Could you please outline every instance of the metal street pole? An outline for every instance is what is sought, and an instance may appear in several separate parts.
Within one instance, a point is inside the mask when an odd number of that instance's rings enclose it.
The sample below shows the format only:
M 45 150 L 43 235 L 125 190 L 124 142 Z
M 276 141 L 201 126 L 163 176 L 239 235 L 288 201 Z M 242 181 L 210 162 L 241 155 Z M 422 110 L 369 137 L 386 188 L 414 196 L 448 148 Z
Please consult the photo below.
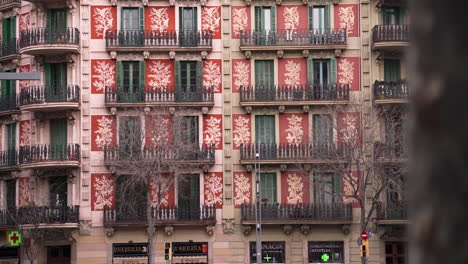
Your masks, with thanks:
M 255 160 L 256 182 L 256 261 L 257 264 L 262 264 L 262 251 L 261 230 L 261 204 L 260 200 L 261 195 L 260 190 L 260 164 L 258 160 L 259 158 L 259 153 L 257 152 L 255 156 Z

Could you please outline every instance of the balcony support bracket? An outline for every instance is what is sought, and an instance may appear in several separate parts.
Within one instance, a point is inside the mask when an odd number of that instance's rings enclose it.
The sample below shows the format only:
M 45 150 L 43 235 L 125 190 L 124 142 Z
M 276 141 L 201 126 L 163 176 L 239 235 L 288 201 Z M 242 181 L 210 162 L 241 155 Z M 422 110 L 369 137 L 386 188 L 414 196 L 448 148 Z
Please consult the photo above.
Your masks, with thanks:
M 212 236 L 213 235 L 215 230 L 215 226 L 213 225 L 208 225 L 210 226 L 206 226 L 206 231 L 209 236 Z
M 251 235 L 250 234 L 253 228 L 251 227 L 253 226 L 247 225 L 243 225 L 242 227 L 242 231 L 245 236 Z
M 284 51 L 283 50 L 278 50 L 277 53 L 278 60 L 279 59 L 283 58 L 284 55 Z
M 293 230 L 293 226 L 291 225 L 283 225 L 283 231 L 285 235 L 289 235 L 291 234 Z
M 107 237 L 112 237 L 114 235 L 115 231 L 113 227 L 107 227 L 109 228 L 105 228 L 105 232 Z
M 115 116 L 115 114 L 116 116 L 118 111 L 116 107 L 112 107 L 110 110 L 111 114 Z
M 287 164 L 281 164 L 280 166 L 280 170 L 281 172 L 285 172 L 287 169 Z
M 342 50 L 340 49 L 335 49 L 334 54 L 335 52 L 335 57 L 337 57 L 337 58 L 341 56 L 342 52 Z
M 285 110 L 285 106 L 283 105 L 282 105 L 278 107 L 279 113 L 282 114 L 283 114 Z
M 208 173 L 210 166 L 211 165 L 203 165 L 202 169 L 204 173 Z
M 307 235 L 310 233 L 310 225 L 301 225 L 300 228 L 302 234 Z
M 117 58 L 117 52 L 115 51 L 111 51 L 110 53 L 111 59 L 116 60 Z
M 253 168 L 253 166 L 251 164 L 249 164 L 245 166 L 248 173 L 249 171 L 249 173 L 252 172 Z
M 244 52 L 246 59 L 251 59 L 252 53 L 251 51 L 245 51 L 245 54 Z
M 304 113 L 308 113 L 310 109 L 310 106 L 308 105 L 304 105 L 303 107 L 303 111 Z
M 80 224 L 79 227 L 80 227 L 79 231 L 79 235 L 82 236 L 90 236 L 91 234 L 91 229 L 92 225 L 91 220 L 80 220 Z
M 246 109 L 245 110 L 247 114 L 251 114 L 252 110 L 252 106 L 248 106 L 244 108 Z
M 343 224 L 342 227 L 342 233 L 346 235 L 350 233 L 350 225 L 348 224 Z
M 172 236 L 172 235 L 174 231 L 174 227 L 172 226 L 165 226 L 164 228 L 164 232 L 165 232 L 167 236 Z
M 279 5 L 281 5 L 283 0 L 276 0 L 276 4 Z
M 174 51 L 169 51 L 169 56 L 171 60 L 174 60 L 176 56 L 176 52 Z
M 208 113 L 208 107 L 202 107 L 202 111 L 203 115 L 207 115 Z
M 201 56 L 202 60 L 206 60 L 208 55 L 207 51 L 201 51 Z
M 150 56 L 150 52 L 149 51 L 145 51 L 144 50 L 143 55 L 144 60 L 148 60 Z
M 148 4 L 148 0 L 142 0 L 142 2 L 143 6 L 147 6 Z
M 252 2 L 252 0 L 245 0 L 247 6 L 250 6 Z
M 302 53 L 303 57 L 307 58 L 308 57 L 310 52 L 308 51 L 310 50 L 303 50 Z

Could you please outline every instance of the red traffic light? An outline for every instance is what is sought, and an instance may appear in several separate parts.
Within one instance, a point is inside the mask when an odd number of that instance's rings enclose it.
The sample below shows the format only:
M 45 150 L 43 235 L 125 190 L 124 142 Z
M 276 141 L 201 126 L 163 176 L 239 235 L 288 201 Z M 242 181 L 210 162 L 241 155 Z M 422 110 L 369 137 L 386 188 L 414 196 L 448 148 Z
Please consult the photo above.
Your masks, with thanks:
M 367 240 L 368 238 L 368 233 L 364 231 L 361 233 L 361 236 L 362 240 Z

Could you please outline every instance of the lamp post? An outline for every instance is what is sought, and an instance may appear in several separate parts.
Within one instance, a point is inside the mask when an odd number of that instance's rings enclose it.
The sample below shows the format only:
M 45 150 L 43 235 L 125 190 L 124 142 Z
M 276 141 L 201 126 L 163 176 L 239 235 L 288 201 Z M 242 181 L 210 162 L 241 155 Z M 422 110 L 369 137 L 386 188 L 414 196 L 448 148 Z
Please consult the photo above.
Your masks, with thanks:
M 261 195 L 260 188 L 260 164 L 258 160 L 259 158 L 259 154 L 258 151 L 255 155 L 255 163 L 254 163 L 256 175 L 256 262 L 257 264 L 261 264 L 262 262 L 262 251 L 261 230 L 261 204 L 260 200 Z

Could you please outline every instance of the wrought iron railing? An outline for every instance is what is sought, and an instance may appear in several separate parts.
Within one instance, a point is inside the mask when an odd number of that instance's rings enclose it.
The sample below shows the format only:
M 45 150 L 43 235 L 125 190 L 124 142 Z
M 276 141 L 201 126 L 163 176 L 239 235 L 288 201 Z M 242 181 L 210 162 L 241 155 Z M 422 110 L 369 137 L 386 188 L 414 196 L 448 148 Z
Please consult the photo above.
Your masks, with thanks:
M 163 207 L 158 210 L 154 207 L 151 207 L 151 215 L 155 223 L 155 224 L 164 223 L 175 223 L 179 221 L 201 222 L 208 221 L 216 221 L 216 209 L 214 205 L 209 206 L 205 205 L 204 206 L 187 208 L 179 208 L 176 206 Z M 109 207 L 104 208 L 104 225 L 123 223 L 146 224 L 148 219 L 147 210 L 146 206 L 143 204 L 139 204 L 136 206 L 128 206 L 121 208 L 113 209 L 107 208 Z
M 345 45 L 347 42 L 347 38 L 346 29 L 315 29 L 311 30 L 280 30 L 258 31 L 240 31 L 240 46 L 290 46 L 331 45 Z
M 134 90 L 127 87 L 105 87 L 105 103 L 161 103 L 184 102 L 214 102 L 214 88 L 211 86 L 202 86 L 194 89 L 183 89 L 176 87 L 145 87 L 144 91 L 128 92 L 130 90 Z M 177 92 L 181 90 L 195 90 L 198 92 Z
M 375 142 L 374 145 L 374 154 L 377 159 L 389 159 L 398 160 L 403 158 L 407 158 L 407 151 L 405 150 L 405 146 L 403 142 L 403 138 L 402 137 L 402 142 L 398 144 L 397 143 L 389 144 L 384 143 L 380 142 Z
M 327 101 L 325 100 L 334 101 L 338 101 L 349 100 L 349 84 L 309 85 L 280 85 L 268 86 L 264 85 L 244 86 L 240 87 L 240 102 L 265 101 Z
M 67 28 L 62 31 L 58 31 L 47 28 L 34 28 L 20 33 L 20 48 L 24 48 L 32 46 L 41 45 L 79 45 L 80 41 L 80 31 L 76 28 Z
M 33 225 L 41 224 L 74 223 L 79 223 L 79 206 L 61 206 L 57 207 L 41 206 L 33 206 L 31 207 L 24 207 L 5 209 L 0 210 L 0 226 L 5 225 L 18 225 L 35 224 Z
M 292 161 L 297 160 L 331 160 L 344 159 L 350 156 L 350 149 L 345 147 L 341 147 L 334 144 L 286 144 L 266 143 L 254 144 L 242 144 L 240 147 L 240 160 L 255 160 L 257 152 L 259 155 L 258 160 L 288 160 Z
M 18 153 L 16 149 L 9 149 L 11 150 L 0 151 L 0 169 L 1 167 L 5 167 L 16 166 L 18 163 Z
M 407 25 L 376 25 L 372 30 L 372 39 L 374 43 L 379 42 L 405 42 L 409 41 L 409 26 Z
M 286 221 L 291 220 L 321 220 L 325 221 L 330 220 L 330 221 L 337 220 L 352 220 L 352 204 L 335 203 L 325 204 L 297 204 L 299 205 L 263 203 L 260 205 L 262 221 L 273 220 L 282 220 Z M 255 220 L 256 208 L 256 204 L 241 204 L 241 216 L 242 220 Z
M 21 0 L 0 0 L 0 6 L 9 4 L 13 3 L 17 3 L 21 4 Z
M 17 110 L 19 106 L 19 97 L 16 93 L 5 96 L 1 96 L 0 94 L 0 112 L 4 111 L 8 111 Z
M 401 99 L 408 98 L 409 94 L 409 91 L 408 86 L 406 81 L 402 80 L 398 81 L 376 81 L 373 86 L 374 90 L 374 99 L 378 100 L 387 99 Z
M 7 41 L 1 41 L 0 44 L 1 44 L 0 49 L 0 57 L 4 57 L 16 54 L 19 54 L 18 49 L 18 39 L 15 38 Z
M 209 31 L 158 31 L 136 30 L 108 30 L 105 35 L 106 43 L 106 47 L 172 47 L 177 46 L 186 47 L 208 47 L 212 45 L 213 32 Z
M 191 161 L 214 161 L 215 156 L 215 146 L 203 144 L 201 145 L 185 145 L 180 147 L 179 151 L 177 151 L 178 147 L 170 148 L 146 147 L 131 149 L 126 145 L 122 146 L 104 146 L 104 158 L 105 162 L 110 162 L 128 160 L 143 160 L 163 159 L 170 162 L 177 161 L 187 163 Z
M 53 145 L 38 145 L 24 146 L 20 147 L 19 152 L 19 164 L 25 164 L 36 163 L 52 161 L 80 161 L 80 144 L 55 144 Z
M 407 210 L 407 201 L 403 200 L 387 200 L 385 204 L 381 202 L 380 201 L 377 205 L 377 219 L 382 220 L 404 220 L 408 219 Z
M 65 86 L 50 87 L 46 86 L 33 86 L 22 89 L 20 93 L 20 102 L 22 106 L 24 105 L 39 104 L 46 103 L 63 102 L 76 103 L 80 102 L 80 87 L 76 85 L 69 85 Z

